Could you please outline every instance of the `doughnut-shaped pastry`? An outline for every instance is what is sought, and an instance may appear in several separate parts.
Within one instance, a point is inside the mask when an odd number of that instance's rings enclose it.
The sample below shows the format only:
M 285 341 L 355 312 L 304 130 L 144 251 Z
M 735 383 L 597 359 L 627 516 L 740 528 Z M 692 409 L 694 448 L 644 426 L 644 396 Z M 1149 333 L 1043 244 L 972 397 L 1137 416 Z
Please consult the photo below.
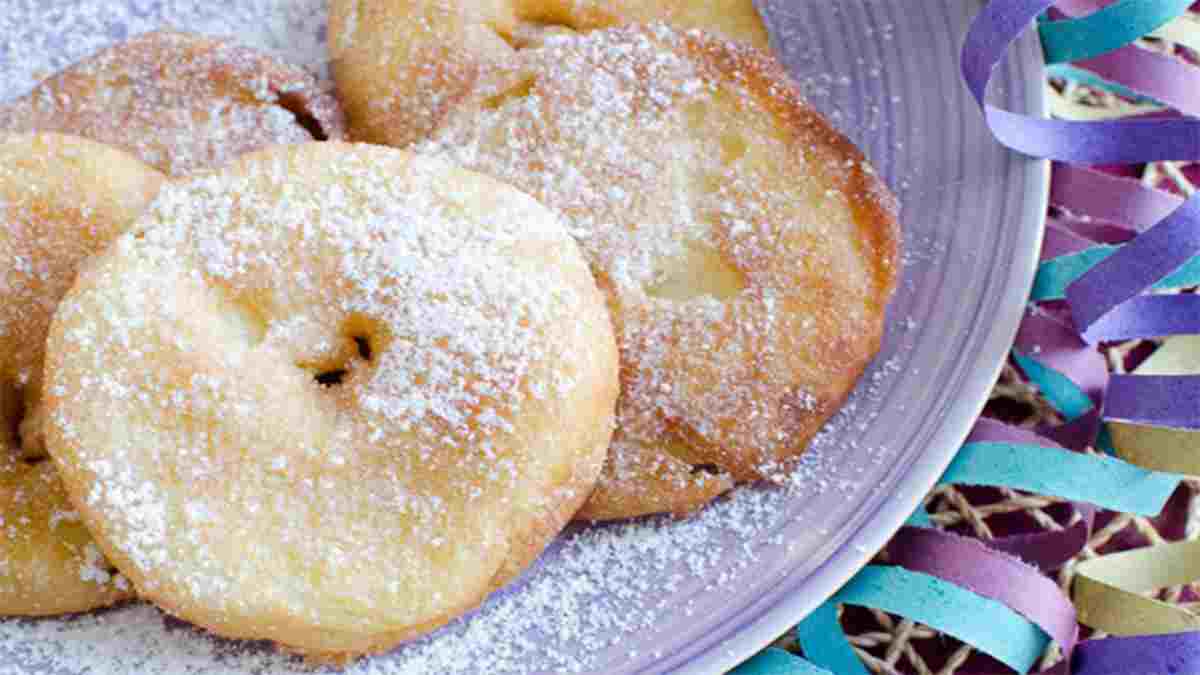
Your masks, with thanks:
M 170 175 L 179 176 L 224 165 L 238 156 L 273 145 L 344 138 L 344 122 L 340 106 L 330 93 L 322 90 L 311 73 L 251 49 L 215 38 L 179 32 L 161 31 L 140 35 L 101 52 L 45 80 L 25 97 L 0 108 L 0 131 L 16 132 L 51 131 L 81 136 L 120 147 Z
M 44 417 L 43 363 L 47 335 L 55 308 L 72 283 L 81 264 L 134 222 L 160 187 L 162 174 L 120 151 L 82 139 L 53 135 L 0 135 L 0 615 L 39 616 L 90 610 L 131 597 L 132 588 L 109 567 L 72 506 L 44 449 L 41 424 Z
M 612 309 L 622 357 L 622 394 L 618 409 L 618 427 L 606 476 L 580 517 L 606 519 L 660 511 L 687 513 L 737 482 L 777 477 L 842 403 L 881 344 L 886 308 L 896 283 L 898 232 L 894 200 L 856 148 L 800 99 L 780 65 L 762 52 L 695 32 L 682 33 L 658 24 L 611 29 L 559 40 L 520 53 L 482 81 L 417 151 L 440 155 L 524 189 L 562 216 L 575 234 Z
M 435 159 L 375 146 L 322 143 L 273 148 L 244 158 L 219 173 L 167 185 L 146 216 L 81 277 L 57 315 L 48 346 L 49 446 L 79 511 L 104 550 L 146 599 L 223 636 L 267 639 L 321 661 L 383 650 L 459 616 L 524 569 L 571 518 L 596 483 L 611 435 L 618 384 L 617 350 L 604 302 L 574 241 L 548 209 L 506 185 Z
M 751 0 L 456 0 L 331 0 L 329 29 L 332 68 L 340 99 L 345 107 L 351 136 L 356 140 L 402 147 L 425 138 L 488 71 L 523 49 L 543 43 L 547 38 L 635 23 L 666 21 L 684 28 L 700 28 L 765 49 L 769 47 L 766 29 Z

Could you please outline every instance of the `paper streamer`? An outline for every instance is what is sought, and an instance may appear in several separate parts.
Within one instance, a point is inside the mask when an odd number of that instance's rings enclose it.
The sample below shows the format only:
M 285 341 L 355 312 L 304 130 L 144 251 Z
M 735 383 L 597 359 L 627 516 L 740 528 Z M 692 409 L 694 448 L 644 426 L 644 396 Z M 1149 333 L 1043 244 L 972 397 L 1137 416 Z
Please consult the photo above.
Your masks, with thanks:
M 1031 382 L 1036 385 L 1046 400 L 1068 421 L 1064 425 L 1037 430 L 1067 448 L 1081 451 L 1096 444 L 1107 452 L 1108 448 L 1102 430 L 1099 406 L 1103 405 L 1103 392 L 1109 381 L 1107 363 L 1100 353 L 1080 339 L 1068 322 L 1040 308 L 1034 308 L 1026 314 L 1018 333 L 1012 357 Z M 1036 354 L 1035 359 L 1026 354 Z
M 900 567 L 869 566 L 796 628 L 796 636 L 807 659 L 839 675 L 867 675 L 838 624 L 835 605 L 839 603 L 859 605 L 894 613 L 956 637 L 1024 674 L 1053 638 L 1069 658 L 1077 638 L 1075 611 L 1053 581 L 1020 560 L 981 542 L 927 528 L 904 527 L 889 546 L 889 558 Z M 1178 477 L 1150 472 L 1110 458 L 1070 452 L 1033 433 L 982 419 L 940 482 L 997 485 L 1094 501 L 1108 508 L 1156 515 L 1178 484 Z M 1075 555 L 1085 542 L 1090 528 L 1090 511 L 1082 535 L 1067 557 Z M 1066 665 L 1061 665 L 1048 673 L 1066 673 Z
M 1076 611 L 1054 581 L 1044 576 L 1036 569 L 1008 555 L 994 550 L 979 541 L 944 532 L 906 527 L 901 530 L 888 547 L 890 561 L 911 571 L 932 575 L 983 597 L 1003 603 L 1037 626 L 1068 654 L 1072 651 L 1078 636 Z
M 1094 322 L 1089 329 L 1096 341 L 1122 341 L 1182 334 L 1200 334 L 1200 295 L 1152 295 L 1133 297 Z
M 1190 675 L 1199 671 L 1196 664 L 1200 664 L 1200 634 L 1194 633 L 1130 638 L 1119 637 L 1083 642 L 1077 649 L 1073 665 L 1075 675 Z
M 1050 373 L 1029 374 L 1041 388 L 1054 388 L 1052 404 L 1070 421 L 1087 413 L 1088 409 L 1102 402 L 1102 396 L 1109 379 L 1106 361 L 1098 351 L 1080 339 L 1068 322 L 1048 313 L 1036 309 L 1027 313 L 1016 336 L 1014 356 L 1024 371 L 1038 370 L 1029 361 L 1036 360 L 1038 365 L 1051 369 L 1062 378 L 1066 378 L 1065 382 L 1054 382 Z
M 1101 220 L 1093 219 L 1086 216 L 1075 216 L 1069 213 L 1060 213 L 1047 219 L 1047 231 L 1053 229 L 1062 230 L 1088 241 L 1089 245 L 1102 244 L 1118 244 L 1126 242 L 1136 236 L 1136 231 L 1131 228 Z M 1075 250 L 1083 250 L 1086 246 Z
M 1194 475 L 1200 475 L 1200 435 L 1193 431 L 1120 422 L 1110 422 L 1109 427 L 1117 455 L 1140 466 L 1160 471 Z M 1165 341 L 1134 373 L 1141 375 L 1200 375 L 1200 336 L 1176 336 Z
M 1087 414 L 1093 407 L 1093 403 L 1083 390 L 1076 385 L 1070 378 L 1036 360 L 1014 351 L 1012 356 L 1014 360 L 1031 381 L 1035 383 L 1049 403 L 1069 420 L 1075 420 Z
M 1141 97 L 1107 99 L 1107 105 L 1095 105 L 1075 96 L 1070 91 L 1070 87 L 1061 91 L 1052 86 L 1046 92 L 1052 117 L 1056 119 L 1076 121 L 1102 121 L 1134 118 L 1141 114 L 1153 114 L 1170 111 L 1165 106 Z M 1067 85 L 1095 83 L 1091 88 L 1101 92 L 1120 90 L 1106 81 L 1088 72 L 1077 69 L 1068 69 L 1085 74 L 1087 78 L 1065 77 Z
M 1134 104 L 1151 105 L 1165 107 L 1163 103 L 1155 100 L 1129 88 L 1106 79 L 1091 71 L 1065 64 L 1055 64 L 1047 67 L 1047 75 L 1052 78 L 1067 80 L 1086 85 L 1093 88 L 1111 92 L 1128 99 Z
M 1156 101 L 1167 104 L 1182 112 L 1193 115 L 1200 111 L 1200 72 L 1193 66 L 1173 57 L 1148 51 L 1137 47 L 1129 46 L 1077 64 L 1081 68 L 1094 73 L 1104 80 L 1115 83 L 1121 88 L 1150 97 Z
M 1039 27 L 1047 63 L 1074 61 L 1092 58 L 1120 48 L 1165 25 L 1187 10 L 1194 0 L 1123 0 L 1081 18 L 1063 21 L 1044 23 Z
M 1065 299 L 1067 287 L 1094 267 L 1117 251 L 1120 247 L 1104 245 L 1098 245 L 1081 251 L 1057 257 L 1044 262 L 1040 265 L 1030 301 L 1039 302 Z M 1151 288 L 1155 290 L 1174 290 L 1191 287 L 1200 286 L 1200 258 L 1193 258 L 1176 272 L 1154 284 Z
M 838 621 L 836 600 L 830 600 L 820 606 L 798 625 L 795 632 L 797 640 L 807 658 L 825 668 L 839 675 L 869 675 L 868 671 L 859 659 L 847 639 Z
M 1109 179 L 1095 172 L 1068 170 L 1067 181 L 1054 197 L 1056 202 L 1085 214 L 1144 227 L 1154 216 L 1165 216 L 1129 244 L 1117 249 L 1087 251 L 1066 236 L 1058 235 L 1053 243 L 1067 258 L 1042 267 L 1035 298 L 1039 301 L 1067 299 L 1076 326 L 1086 342 L 1198 331 L 1196 298 L 1142 296 L 1146 290 L 1188 284 L 1186 265 L 1197 253 L 1197 204 L 1191 200 L 1162 215 L 1174 200 L 1121 179 Z M 1158 548 L 1104 557 L 1079 565 L 1076 598 L 1084 623 L 1127 634 L 1155 632 L 1145 621 L 1157 618 L 1163 631 L 1192 630 L 1200 625 L 1192 613 L 1133 594 L 1162 585 L 1192 580 L 1200 570 L 1175 570 L 1168 560 L 1156 559 L 1172 572 L 1148 577 L 1140 564 L 1155 558 Z M 1091 131 L 1047 145 L 1048 152 L 1034 153 L 1064 159 L 1103 161 L 1147 161 L 1175 156 L 1182 158 L 1194 150 L 1194 132 L 1188 131 L 1191 119 L 1161 125 L 1157 119 L 1092 125 Z M 1107 57 L 1084 65 L 1105 78 L 1168 102 L 1185 111 L 1197 109 L 1194 90 L 1185 84 L 1196 80 L 1196 73 L 1187 66 L 1106 44 Z M 1105 402 L 1107 415 L 1192 428 L 1198 416 L 1194 404 L 1187 411 L 1177 397 L 1190 394 L 1197 381 L 1192 378 L 1139 378 L 1115 377 Z M 1081 672 L 1196 672 L 1197 661 L 1164 659 L 1131 661 L 1115 650 L 1086 646 L 1080 650 Z M 1139 153 L 1126 143 L 1146 141 L 1149 130 L 1182 142 L 1173 151 L 1152 142 Z M 1081 153 L 1070 152 L 1065 144 L 1097 142 L 1097 132 L 1130 134 Z M 983 86 L 977 80 L 973 89 L 982 106 Z M 1146 638 L 1137 638 L 1132 644 L 1148 652 Z M 964 60 L 964 73 L 971 79 L 971 64 Z M 1058 131 L 1078 131 L 1070 125 L 1059 125 Z M 1032 144 L 1025 142 L 1016 147 L 1029 152 Z M 1104 187 L 1111 188 L 1106 196 L 1094 197 Z M 1177 642 L 1196 638 L 1171 636 Z M 1014 122 L 1014 117 L 996 116 L 1004 121 Z M 1022 3 L 1004 3 L 1011 8 Z
M 1043 239 L 1043 245 L 1040 260 L 1046 262 L 1054 259 L 1079 253 L 1096 246 L 1097 242 L 1084 234 L 1073 231 L 1068 224 L 1061 219 L 1050 218 L 1047 222 Z
M 1050 199 L 1052 204 L 1068 209 L 1075 213 L 1130 226 L 1143 230 L 1155 224 L 1177 209 L 1184 202 L 1182 198 L 1167 192 L 1146 186 L 1137 181 L 1081 167 L 1057 164 L 1054 166 Z
M 797 626 L 796 636 L 808 660 L 841 675 L 867 675 L 866 669 L 857 658 L 838 625 L 835 603 L 842 602 L 888 611 L 957 636 L 1022 673 L 1028 670 L 1051 638 L 1070 656 L 1078 636 L 1074 609 L 1055 583 L 1013 557 L 990 549 L 978 541 L 928 529 L 904 528 L 889 546 L 889 556 L 898 567 L 869 566 L 845 588 Z M 1003 638 L 1018 635 L 1006 632 L 1019 626 L 1025 641 L 1018 640 L 1003 646 Z M 1066 672 L 1061 666 L 1047 673 Z M 944 628 L 947 621 L 953 623 L 954 629 Z M 1026 621 L 1017 622 L 1014 614 Z
M 1163 279 L 1181 268 L 1200 252 L 1200 199 L 1193 198 L 1186 201 L 1170 215 L 1096 265 L 1068 288 L 1066 294 L 1076 326 L 1085 340 L 1093 343 L 1109 338 L 1109 334 L 1097 329 L 1096 324 L 1120 305 L 1141 294 Z M 1110 330 L 1115 325 L 1105 324 Z
M 1072 513 L 1068 525 L 1060 530 L 1042 530 L 1032 533 L 1012 535 L 991 540 L 986 544 L 993 549 L 1009 554 L 1045 572 L 1052 572 L 1076 556 L 1086 545 L 1090 537 L 1094 523 L 1095 509 L 1088 505 L 1072 505 Z
M 1195 203 L 1190 200 L 1127 247 L 1096 262 L 1072 281 L 1062 294 L 1069 301 L 1076 323 L 1086 340 L 1121 339 L 1197 331 L 1200 327 L 1194 300 L 1136 297 L 1185 265 L 1200 248 L 1200 228 L 1195 227 L 1198 211 Z M 990 38 L 1001 37 L 1006 46 L 1016 13 L 1038 7 L 1036 2 L 1004 2 L 1007 12 L 990 10 L 999 3 L 990 4 L 973 27 L 964 50 L 964 74 L 981 105 L 990 69 L 998 62 L 1004 48 L 981 50 L 982 58 L 970 59 L 974 40 L 985 42 Z M 1067 158 L 1111 161 L 1156 159 L 1153 145 L 1126 157 L 1118 139 L 1106 142 L 1085 134 L 1069 140 L 1091 146 L 1099 153 L 1091 157 L 1066 154 Z M 1118 132 L 1122 123 L 1134 137 L 1150 125 L 1157 125 L 1155 132 L 1185 131 L 1190 120 L 1177 120 L 1183 126 L 1167 127 L 1158 120 L 1142 120 L 1137 122 L 1120 122 L 1117 126 L 1091 125 L 1091 131 Z M 1062 407 L 1070 404 L 1070 387 L 1050 372 L 1037 372 L 1052 385 L 1046 388 Z M 1036 154 L 1055 156 L 1055 149 L 1048 147 Z M 1083 130 L 1063 127 L 1056 130 L 1066 132 Z M 1018 145 L 1018 149 L 1030 151 L 1031 147 Z M 1117 390 L 1127 382 L 1113 383 Z M 1158 400 L 1170 395 L 1168 389 Z M 995 109 L 987 109 L 990 119 Z M 1038 121 L 1026 120 L 1034 127 Z M 1034 364 L 1029 370 L 1041 370 Z
M 1034 644 L 1055 640 L 1069 657 L 1077 638 L 1075 612 L 1054 582 L 1014 557 L 977 541 L 927 528 L 904 527 L 888 548 L 890 560 L 903 568 L 871 566 L 797 627 L 797 637 L 807 658 L 832 672 L 861 675 L 866 672 L 842 633 L 836 618 L 836 603 L 855 604 L 891 612 L 954 636 L 1024 673 L 1041 652 L 1032 652 Z M 940 482 L 1006 486 L 1097 502 L 1107 508 L 1156 515 L 1178 485 L 1178 477 L 1150 472 L 1114 459 L 1070 452 L 1033 433 L 982 419 Z M 996 606 L 1008 609 L 1037 629 L 1038 640 L 1009 616 L 995 613 Z M 1081 549 L 1090 528 L 1090 521 L 1078 543 Z M 998 638 L 1014 639 L 1005 651 Z
M 1066 169 L 1066 179 L 1051 200 L 1076 212 L 1144 228 L 1149 220 L 1162 219 L 1121 249 L 1081 249 L 1066 236 L 1057 236 L 1054 244 L 1066 257 L 1041 267 L 1034 301 L 1067 299 L 1075 325 L 1087 342 L 1200 332 L 1195 297 L 1143 296 L 1147 290 L 1179 287 L 1193 284 L 1189 262 L 1196 254 L 1198 211 L 1194 200 L 1175 207 L 1176 199 L 1125 180 L 1081 169 Z M 1175 563 L 1198 558 L 1191 549 L 1167 558 L 1154 548 L 1102 557 L 1078 565 L 1075 597 L 1083 623 L 1126 635 L 1195 630 L 1200 624 L 1193 613 L 1136 594 L 1160 586 L 1188 581 L 1200 576 L 1200 566 Z M 1197 71 L 1191 66 L 1126 47 L 1083 65 L 1104 78 L 1169 103 L 1186 112 L 1195 112 Z M 1172 673 L 1200 671 L 1200 654 L 1193 648 L 1200 639 L 1194 634 L 1171 636 L 1165 643 L 1141 636 L 1121 645 L 1080 647 L 1075 669 L 1077 673 Z M 1198 417 L 1193 400 L 1189 411 L 1178 398 L 1196 388 L 1196 378 L 1133 378 L 1118 375 L 1111 384 L 1105 402 L 1107 416 L 1194 429 Z M 1156 144 L 1137 154 L 1120 141 L 1091 148 L 1091 158 L 1097 161 L 1146 161 L 1169 157 L 1170 151 Z M 1095 125 L 1097 131 L 1130 133 L 1129 140 L 1140 140 L 1155 120 Z M 1179 120 L 1178 124 L 1158 125 L 1154 132 L 1179 133 L 1177 152 L 1191 153 L 1187 127 L 1193 120 Z M 1063 141 L 1090 142 L 1095 137 L 1084 135 Z M 1113 429 L 1119 445 L 1127 442 L 1118 429 Z M 1130 429 L 1135 440 L 1146 440 L 1145 435 Z M 1068 159 L 1083 159 L 1064 152 Z
M 1001 603 L 975 594 L 936 577 L 899 568 L 873 565 L 865 568 L 834 596 L 833 602 L 863 606 L 901 615 L 964 641 L 1022 674 L 1027 672 L 1042 654 L 1049 642 L 1049 637 L 1032 623 Z
M 1171 42 L 1200 52 L 1200 22 L 1192 13 L 1185 13 L 1173 21 L 1156 30 L 1151 36 Z
M 1111 554 L 1079 563 L 1076 567 L 1073 595 L 1080 623 L 1112 634 L 1125 636 L 1174 633 L 1200 630 L 1200 615 L 1185 608 L 1141 595 L 1162 588 L 1191 582 L 1200 579 L 1200 541 L 1193 540 L 1149 547 Z M 1196 663 L 1191 672 L 1200 671 L 1200 663 Z
M 1006 487 L 1097 504 L 1113 510 L 1152 516 L 1158 514 L 1180 481 L 1180 477 L 1146 470 L 1117 459 L 1099 455 L 1088 455 L 1065 450 L 1051 451 L 1041 447 L 1003 443 L 967 443 L 960 452 L 942 478 L 942 482 Z
M 1109 428 L 1116 455 L 1130 462 L 1158 471 L 1192 475 L 1200 475 L 1200 440 L 1195 433 L 1171 428 L 1110 422 Z
M 1200 158 L 1200 121 L 1180 118 L 1146 119 L 1092 122 L 1077 122 L 1039 119 L 1009 112 L 987 105 L 985 101 L 987 85 L 992 71 L 1002 59 L 1009 45 L 1044 11 L 1054 4 L 1054 0 L 999 0 L 987 4 L 970 28 L 962 50 L 962 70 L 969 89 L 983 111 L 995 136 L 1004 144 L 1027 155 L 1077 163 L 1132 163 Z M 1164 3 L 1171 0 L 1124 0 L 1110 7 Z
M 1114 375 L 1113 380 L 1113 390 L 1109 396 L 1106 407 L 1106 418 L 1110 420 L 1178 429 L 1200 430 L 1200 422 L 1197 418 L 1197 403 L 1200 399 L 1200 378 L 1184 375 Z
M 1090 506 L 1070 503 L 1071 512 L 1068 526 L 1062 531 L 1040 531 L 1033 533 L 1011 535 L 991 540 L 987 544 L 997 550 L 1014 556 L 1045 571 L 1055 570 L 1080 552 L 1086 544 L 1091 531 L 1095 510 Z M 967 442 L 1011 443 L 1051 449 L 1062 449 L 1051 440 L 1026 430 L 983 419 L 978 422 Z M 995 474 L 979 476 L 966 476 L 965 484 L 982 484 L 999 482 L 1000 478 Z M 944 475 L 939 484 L 950 483 Z

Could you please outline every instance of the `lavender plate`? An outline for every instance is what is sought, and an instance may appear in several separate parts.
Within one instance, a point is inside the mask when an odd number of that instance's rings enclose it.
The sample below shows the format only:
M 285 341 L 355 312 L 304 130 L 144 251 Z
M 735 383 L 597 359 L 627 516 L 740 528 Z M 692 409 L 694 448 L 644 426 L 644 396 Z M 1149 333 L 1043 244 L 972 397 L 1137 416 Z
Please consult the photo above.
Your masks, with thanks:
M 520 580 L 473 614 L 424 639 L 350 667 L 353 674 L 722 672 L 765 646 L 835 591 L 885 543 L 940 475 L 980 412 L 1013 338 L 1034 273 L 1048 188 L 1049 166 L 1007 153 L 992 141 L 957 74 L 958 47 L 980 0 L 761 0 L 778 49 L 810 101 L 862 146 L 904 202 L 905 268 L 884 350 L 843 412 L 831 422 L 784 485 L 745 487 L 684 522 L 661 519 L 571 529 Z M 325 59 L 324 0 L 0 0 L 0 101 L 22 95 L 44 75 L 129 35 L 166 26 L 234 37 L 322 71 Z M 0 674 L 208 674 L 308 672 L 296 661 L 260 645 L 215 640 L 142 604 L 63 620 L 0 620 Z M 996 79 L 995 102 L 1011 110 L 1044 114 L 1043 77 L 1037 41 L 1023 39 Z

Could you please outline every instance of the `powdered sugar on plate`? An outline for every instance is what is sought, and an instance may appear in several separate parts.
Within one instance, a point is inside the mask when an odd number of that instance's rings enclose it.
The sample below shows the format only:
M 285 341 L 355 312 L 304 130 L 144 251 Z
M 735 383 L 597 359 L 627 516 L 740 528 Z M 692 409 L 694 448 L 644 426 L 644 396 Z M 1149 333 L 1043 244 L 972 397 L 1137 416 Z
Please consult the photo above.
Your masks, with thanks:
M 515 584 L 492 597 L 479 611 L 393 653 L 355 663 L 347 672 L 365 675 L 395 675 L 413 673 L 622 672 L 645 667 L 719 628 L 737 611 L 760 612 L 752 603 L 790 574 L 815 568 L 836 546 L 824 522 L 847 522 L 870 487 L 864 484 L 863 467 L 888 461 L 889 452 L 853 441 L 880 411 L 893 385 L 897 362 L 886 362 L 869 372 L 858 392 L 778 485 L 740 488 L 690 519 L 650 518 L 631 523 L 572 528 Z M 0 100 L 22 96 L 43 77 L 125 37 L 166 26 L 230 37 L 325 74 L 324 0 L 239 0 L 220 4 L 206 0 L 80 0 L 46 3 L 41 0 L 7 0 L 0 24 Z M 63 620 L 0 620 L 0 675 L 37 673 L 142 674 L 309 673 L 300 662 L 258 644 L 236 643 L 209 637 L 142 604 Z

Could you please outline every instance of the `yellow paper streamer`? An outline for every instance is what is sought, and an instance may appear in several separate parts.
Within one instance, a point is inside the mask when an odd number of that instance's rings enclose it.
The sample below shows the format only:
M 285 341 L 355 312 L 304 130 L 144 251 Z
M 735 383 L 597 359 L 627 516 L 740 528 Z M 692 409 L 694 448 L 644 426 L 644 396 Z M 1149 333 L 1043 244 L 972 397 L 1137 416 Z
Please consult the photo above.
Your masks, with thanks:
M 1148 469 L 1179 474 L 1200 475 L 1200 432 L 1194 431 L 1125 423 L 1109 422 L 1108 426 L 1114 447 L 1121 458 Z M 1139 375 L 1200 375 L 1200 336 L 1172 336 L 1143 363 L 1134 372 Z
M 1082 562 L 1077 565 L 1072 597 L 1076 606 L 1080 623 L 1119 636 L 1166 634 L 1200 630 L 1200 615 L 1186 606 L 1174 605 L 1142 595 L 1161 588 L 1187 583 L 1200 579 L 1200 539 L 1161 545 L 1112 554 Z

